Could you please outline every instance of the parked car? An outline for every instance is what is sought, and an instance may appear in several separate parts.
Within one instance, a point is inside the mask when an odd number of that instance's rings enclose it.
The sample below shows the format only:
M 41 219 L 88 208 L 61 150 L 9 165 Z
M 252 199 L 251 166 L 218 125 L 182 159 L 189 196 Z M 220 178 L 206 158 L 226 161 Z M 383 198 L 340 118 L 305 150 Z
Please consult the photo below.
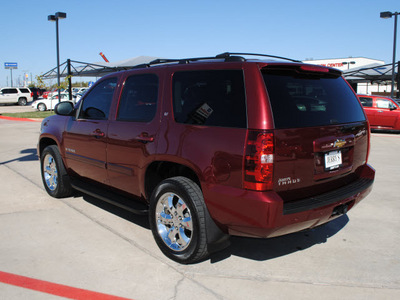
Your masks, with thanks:
M 387 97 L 371 95 L 358 95 L 359 99 L 363 106 L 370 124 L 372 130 L 391 131 L 400 131 L 400 107 L 398 103 L 392 99 Z
M 45 91 L 42 93 L 42 97 L 45 99 L 47 99 L 49 95 L 49 94 L 53 93 L 50 91 Z
M 88 89 L 84 90 L 74 95 L 75 102 L 78 102 L 81 98 L 87 91 L 87 90 Z
M 6 88 L 1 88 L 0 93 L 0 103 L 5 104 L 17 104 L 23 106 L 27 104 L 29 102 L 33 100 L 33 95 L 29 88 L 21 87 L 4 87 Z
M 32 93 L 32 96 L 33 100 L 37 100 L 39 98 L 39 94 L 37 89 L 33 87 L 31 87 L 29 88 Z
M 43 183 L 48 194 L 57 198 L 71 196 L 75 190 L 86 193 L 135 213 L 148 214 L 150 227 L 157 244 L 165 255 L 179 263 L 194 263 L 227 246 L 231 235 L 267 238 L 309 229 L 331 221 L 346 213 L 368 195 L 374 182 L 375 171 L 368 163 L 370 144 L 370 131 L 366 116 L 358 99 L 339 71 L 331 68 L 306 64 L 296 61 L 249 60 L 245 54 L 224 53 L 214 57 L 173 60 L 157 60 L 143 67 L 107 75 L 96 82 L 76 106 L 68 102 L 62 102 L 55 107 L 56 115 L 46 118 L 42 123 L 38 145 Z
M 58 99 L 58 95 L 54 95 L 46 99 L 40 99 L 33 102 L 31 106 L 32 106 L 33 109 L 36 109 L 40 111 L 53 110 L 58 103 L 59 103 Z M 69 101 L 69 99 L 68 94 L 61 94 L 61 101 Z
M 73 91 L 73 95 L 79 94 L 83 94 L 90 88 L 86 87 L 75 87 L 77 88 L 73 88 L 72 93 Z

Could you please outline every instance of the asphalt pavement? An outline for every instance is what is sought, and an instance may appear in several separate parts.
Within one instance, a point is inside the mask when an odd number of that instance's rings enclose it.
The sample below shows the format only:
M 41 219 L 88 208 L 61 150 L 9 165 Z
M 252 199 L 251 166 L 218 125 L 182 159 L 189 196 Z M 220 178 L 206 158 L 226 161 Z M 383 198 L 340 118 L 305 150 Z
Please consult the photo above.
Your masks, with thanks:
M 36 145 L 41 123 L 0 120 L 0 299 L 57 299 L 61 297 L 75 299 L 163 299 L 374 299 L 400 299 L 400 191 L 399 187 L 400 177 L 399 166 L 400 134 L 373 134 L 369 161 L 376 170 L 376 179 L 372 193 L 346 215 L 330 223 L 312 230 L 271 239 L 256 239 L 232 237 L 230 247 L 200 263 L 192 265 L 180 265 L 166 258 L 159 250 L 154 241 L 146 218 L 136 216 L 87 196 L 79 196 L 58 200 L 47 195 L 41 182 L 39 161 L 36 154 Z

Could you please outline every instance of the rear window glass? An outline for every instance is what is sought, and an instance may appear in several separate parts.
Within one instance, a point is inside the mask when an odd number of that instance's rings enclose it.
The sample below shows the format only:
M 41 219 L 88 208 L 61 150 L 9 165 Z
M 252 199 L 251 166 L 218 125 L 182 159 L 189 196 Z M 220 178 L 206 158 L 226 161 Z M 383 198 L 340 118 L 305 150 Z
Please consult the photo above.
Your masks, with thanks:
M 134 75 L 129 77 L 125 82 L 119 106 L 117 120 L 122 121 L 147 122 L 151 121 L 154 117 L 156 112 L 158 92 L 158 77 L 154 74 L 146 74 L 142 75 Z
M 181 123 L 210 126 L 245 128 L 247 127 L 245 93 L 242 70 L 209 70 L 205 71 L 187 71 L 175 73 L 173 79 L 173 100 L 175 121 Z
M 372 107 L 373 105 L 373 99 L 368 97 L 359 97 L 361 104 L 365 107 Z
M 263 70 L 263 76 L 272 107 L 274 117 L 275 127 L 279 129 L 288 128 L 295 128 L 321 126 L 354 122 L 364 121 L 365 117 L 362 108 L 353 92 L 343 78 L 326 73 L 312 73 L 298 72 L 293 69 L 283 69 Z

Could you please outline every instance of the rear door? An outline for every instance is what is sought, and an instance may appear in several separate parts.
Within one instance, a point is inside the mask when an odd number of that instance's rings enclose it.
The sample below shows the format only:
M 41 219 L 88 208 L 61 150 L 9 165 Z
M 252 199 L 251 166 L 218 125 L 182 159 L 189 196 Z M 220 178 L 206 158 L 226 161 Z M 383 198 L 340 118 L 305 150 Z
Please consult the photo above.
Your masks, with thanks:
M 5 88 L 7 89 L 3 89 L 0 95 L 0 103 L 16 103 L 18 100 L 18 90 L 15 88 Z
M 344 185 L 356 179 L 356 169 L 366 162 L 368 150 L 368 124 L 363 110 L 356 96 L 347 83 L 340 75 L 339 71 L 315 66 L 303 66 L 289 65 L 281 66 L 275 65 L 266 67 L 262 71 L 273 113 L 275 130 L 274 189 L 279 192 L 283 199 L 288 201 L 316 195 Z
M 359 96 L 359 99 L 362 105 L 367 116 L 369 122 L 371 126 L 376 126 L 377 123 L 376 118 L 376 110 L 374 107 L 374 102 L 372 97 L 364 96 Z
M 160 125 L 159 108 L 158 102 L 160 90 L 159 85 L 160 80 L 158 74 L 152 73 L 146 74 L 139 74 L 128 76 L 124 82 L 122 92 L 120 97 L 116 119 L 110 121 L 108 132 L 108 139 L 107 162 L 108 174 L 111 186 L 128 193 L 139 196 L 145 192 L 141 190 L 146 165 L 152 160 L 152 156 L 156 150 L 156 145 L 158 130 Z

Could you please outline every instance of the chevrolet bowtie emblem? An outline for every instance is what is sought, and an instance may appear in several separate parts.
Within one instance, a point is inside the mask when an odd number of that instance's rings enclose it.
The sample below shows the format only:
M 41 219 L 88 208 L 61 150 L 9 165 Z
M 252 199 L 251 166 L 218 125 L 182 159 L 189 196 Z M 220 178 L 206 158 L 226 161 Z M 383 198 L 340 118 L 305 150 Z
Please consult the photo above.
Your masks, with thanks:
M 334 143 L 334 147 L 339 148 L 343 147 L 346 143 L 346 142 L 345 140 L 341 140 L 337 139 Z

